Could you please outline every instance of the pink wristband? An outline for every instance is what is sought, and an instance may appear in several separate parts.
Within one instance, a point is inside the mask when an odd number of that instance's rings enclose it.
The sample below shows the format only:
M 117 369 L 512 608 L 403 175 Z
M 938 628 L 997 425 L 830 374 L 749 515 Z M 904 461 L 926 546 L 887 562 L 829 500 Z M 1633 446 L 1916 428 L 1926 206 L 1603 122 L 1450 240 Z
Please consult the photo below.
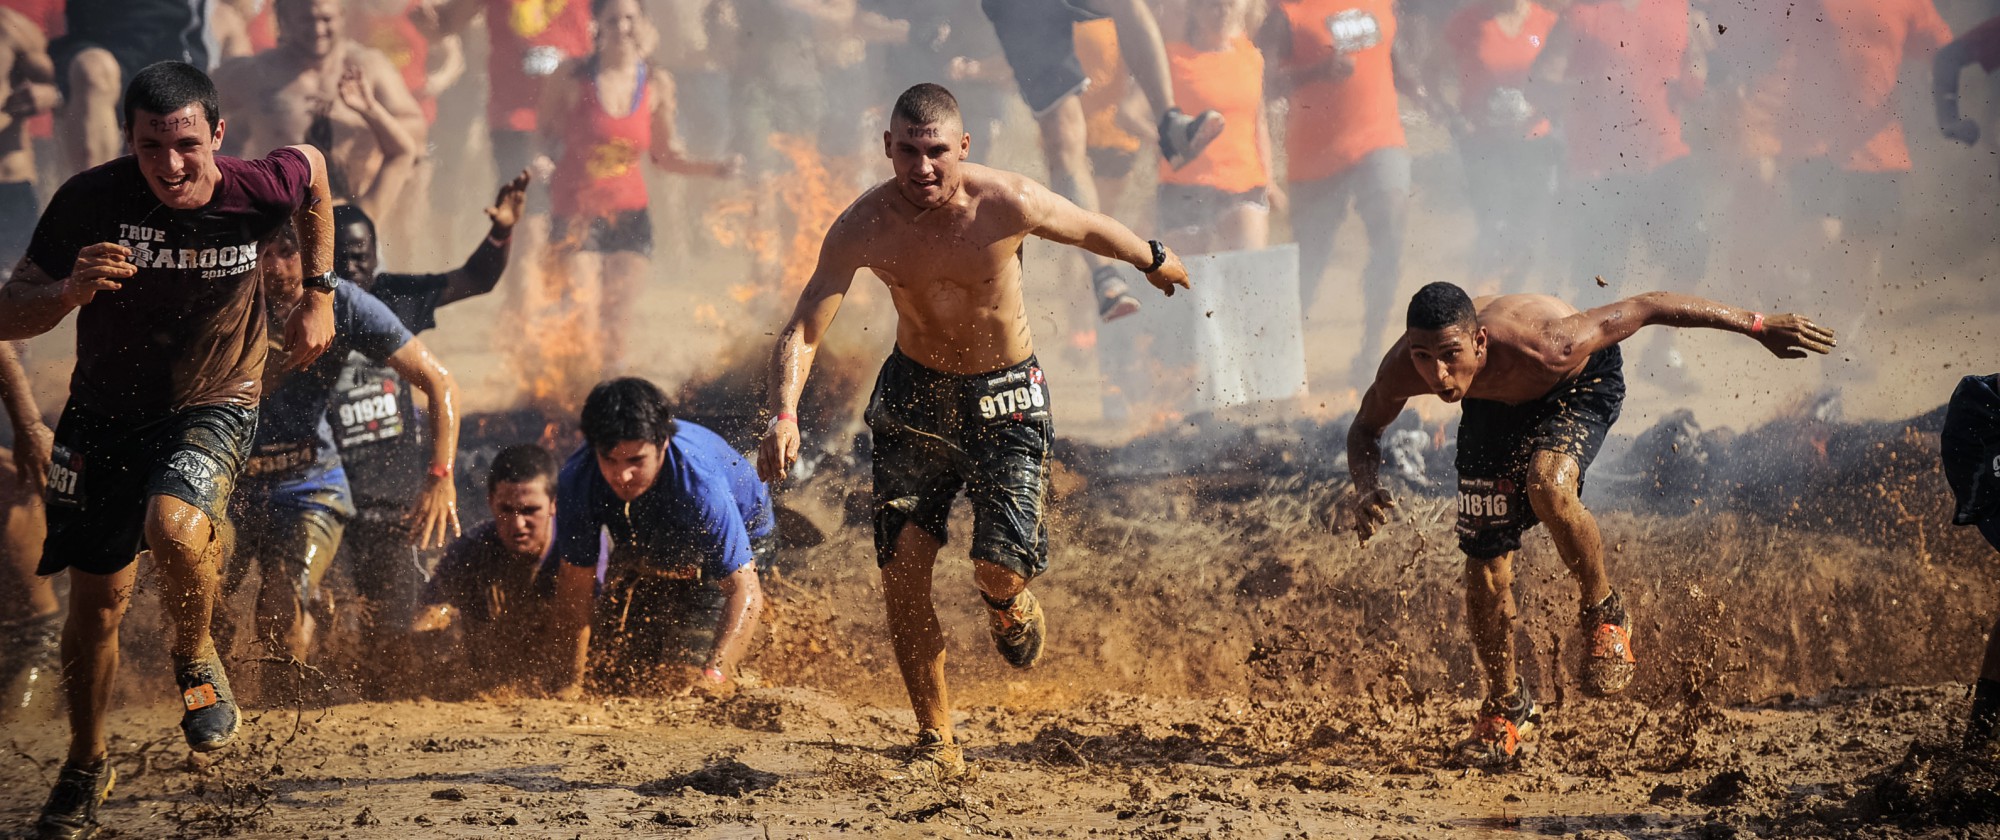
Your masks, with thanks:
M 796 415 L 790 412 L 780 412 L 774 416 L 774 421 L 788 421 L 796 423 L 798 419 Z
M 1749 333 L 1754 336 L 1763 334 L 1765 323 L 1765 316 L 1759 312 L 1753 312 L 1753 318 Z
M 721 670 L 712 666 L 704 669 L 703 674 L 707 679 L 716 684 L 720 684 L 726 681 L 726 677 Z

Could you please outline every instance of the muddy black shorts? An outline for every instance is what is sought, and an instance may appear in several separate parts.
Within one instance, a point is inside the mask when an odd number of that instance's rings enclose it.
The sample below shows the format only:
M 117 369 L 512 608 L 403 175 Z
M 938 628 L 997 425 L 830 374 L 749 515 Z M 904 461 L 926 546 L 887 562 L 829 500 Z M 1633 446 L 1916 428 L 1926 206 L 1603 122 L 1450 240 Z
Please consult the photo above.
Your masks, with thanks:
M 237 545 L 225 568 L 225 593 L 234 596 L 254 567 L 265 580 L 284 579 L 303 604 L 317 600 L 320 582 L 334 563 L 346 524 L 355 513 L 343 468 L 334 460 L 330 469 L 315 468 L 289 480 L 243 477 L 229 507 L 237 536 Z
M 38 574 L 51 575 L 68 568 L 96 575 L 114 574 L 133 562 L 143 543 L 146 511 L 150 497 L 166 495 L 188 502 L 217 523 L 226 521 L 227 501 L 247 457 L 256 428 L 256 410 L 232 405 L 210 405 L 185 409 L 142 425 L 106 418 L 67 407 L 57 427 L 47 495 L 48 532 Z
M 1626 391 L 1619 346 L 1614 345 L 1592 355 L 1581 373 L 1562 383 L 1540 400 L 1518 405 L 1475 399 L 1464 400 L 1455 462 L 1460 481 L 1457 529 L 1461 549 L 1471 558 L 1490 559 L 1520 549 L 1520 536 L 1539 522 L 1528 497 L 1528 467 L 1535 451 L 1566 453 L 1578 462 L 1580 479 L 1598 453 L 1611 426 L 1619 416 Z
M 567 217 L 559 216 L 552 218 L 551 240 L 565 242 L 580 251 L 600 253 L 627 252 L 649 256 L 653 248 L 653 226 L 648 209 L 616 212 L 607 216 Z
M 1105 16 L 1090 9 L 1084 0 L 982 0 L 982 8 L 994 27 L 1005 57 L 1013 71 L 1020 92 L 1035 115 L 1039 117 L 1067 97 L 1083 90 L 1089 80 L 1074 49 L 1074 23 L 1100 19 Z
M 923 367 L 897 350 L 884 363 L 865 416 L 872 435 L 874 521 L 878 566 L 890 563 L 903 525 L 916 524 L 942 544 L 947 542 L 947 523 L 952 501 L 962 486 L 972 504 L 974 520 L 971 557 L 1003 566 L 1031 580 L 1046 570 L 1048 541 L 1045 513 L 1053 426 L 1045 377 L 1034 357 L 1006 369 L 978 375 L 950 375 Z

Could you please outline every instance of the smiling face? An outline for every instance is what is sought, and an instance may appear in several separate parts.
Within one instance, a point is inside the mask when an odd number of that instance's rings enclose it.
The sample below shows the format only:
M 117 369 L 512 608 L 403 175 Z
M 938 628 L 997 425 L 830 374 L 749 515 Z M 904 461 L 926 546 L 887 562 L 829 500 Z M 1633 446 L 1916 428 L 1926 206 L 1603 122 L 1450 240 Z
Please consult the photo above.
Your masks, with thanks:
M 133 154 L 149 187 L 161 203 L 174 210 L 199 209 L 210 201 L 221 176 L 213 160 L 221 142 L 226 120 L 219 120 L 212 126 L 202 104 L 192 103 L 169 114 L 159 114 L 141 109 L 132 112 L 128 140 Z
M 334 52 L 344 36 L 344 20 L 339 0 L 292 0 L 279 4 L 275 11 L 278 25 L 279 47 L 317 59 L 326 57 Z
M 377 265 L 377 252 L 374 232 L 371 226 L 361 220 L 351 220 L 336 229 L 335 273 L 364 290 L 372 291 L 376 277 Z
M 601 473 L 619 500 L 630 503 L 650 489 L 663 465 L 661 445 L 652 442 L 623 441 L 606 450 L 596 451 L 595 456 Z
M 923 209 L 931 209 L 947 204 L 957 193 L 963 181 L 962 162 L 968 157 L 970 140 L 957 117 L 930 123 L 913 123 L 899 116 L 894 118 L 884 137 L 886 154 L 892 161 L 898 190 L 905 199 Z
M 1406 335 L 1409 356 L 1419 375 L 1434 394 L 1447 403 L 1454 403 L 1463 399 L 1486 361 L 1487 332 L 1473 320 L 1438 330 L 1409 330 Z

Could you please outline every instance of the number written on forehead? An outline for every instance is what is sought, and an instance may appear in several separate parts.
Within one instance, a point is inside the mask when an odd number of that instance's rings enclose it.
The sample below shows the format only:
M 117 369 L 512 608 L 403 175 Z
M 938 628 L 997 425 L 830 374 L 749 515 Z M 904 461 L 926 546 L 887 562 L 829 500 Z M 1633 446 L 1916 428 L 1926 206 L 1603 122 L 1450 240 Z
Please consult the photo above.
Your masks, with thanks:
M 152 130 L 164 132 L 197 127 L 198 123 L 196 117 L 191 113 L 151 118 L 148 122 Z

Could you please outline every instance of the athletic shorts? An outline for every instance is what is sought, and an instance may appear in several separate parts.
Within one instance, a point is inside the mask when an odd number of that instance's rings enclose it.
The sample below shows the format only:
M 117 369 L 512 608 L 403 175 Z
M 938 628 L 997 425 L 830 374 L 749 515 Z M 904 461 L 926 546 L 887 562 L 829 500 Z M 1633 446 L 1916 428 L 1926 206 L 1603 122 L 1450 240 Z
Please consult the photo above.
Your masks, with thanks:
M 538 153 L 539 140 L 533 132 L 498 129 L 490 131 L 491 148 L 498 180 L 504 183 L 516 178 L 524 169 L 528 169 Z M 536 215 L 548 212 L 550 201 L 547 179 L 537 177 L 530 182 L 527 193 L 527 214 Z
M 38 574 L 51 575 L 68 568 L 95 575 L 111 575 L 131 564 L 142 546 L 149 498 L 169 495 L 196 507 L 216 523 L 226 522 L 228 499 L 246 459 L 256 429 L 256 410 L 227 404 L 186 408 L 160 419 L 140 424 L 109 419 L 72 407 L 66 408 L 57 427 L 47 495 L 48 532 Z
M 1210 229 L 1221 214 L 1240 205 L 1269 210 L 1268 188 L 1258 187 L 1241 193 L 1232 193 L 1206 186 L 1163 183 L 1157 187 L 1158 226 L 1163 231 L 1179 231 L 1185 229 Z
M 0 183 L 0 278 L 9 277 L 27 250 L 33 231 L 39 220 L 40 210 L 34 184 L 27 182 Z
M 239 502 L 231 506 L 238 542 L 225 571 L 225 592 L 232 596 L 240 589 L 253 565 L 265 581 L 281 579 L 287 581 L 302 604 L 316 601 L 320 583 L 334 562 L 349 514 L 338 509 L 348 504 L 328 488 L 281 498 L 254 492 L 247 485 L 238 491 Z
M 1075 50 L 1073 25 L 1078 22 L 1101 19 L 1104 15 L 1086 8 L 1082 0 L 982 0 L 982 8 L 993 25 L 1005 57 L 1012 69 L 1020 92 L 1035 115 L 1039 117 L 1068 97 L 1083 90 L 1088 79 Z
M 1488 560 L 1520 549 L 1520 536 L 1539 522 L 1528 497 L 1528 469 L 1533 454 L 1544 450 L 1569 455 L 1579 463 L 1579 481 L 1598 453 L 1610 428 L 1619 416 L 1626 391 L 1619 346 L 1613 345 L 1592 355 L 1581 373 L 1562 383 L 1538 401 L 1517 405 L 1466 398 L 1459 427 L 1456 466 L 1459 476 L 1459 509 L 1457 523 L 1460 547 L 1469 557 Z
M 653 247 L 653 227 L 648 208 L 621 212 L 607 216 L 573 217 L 555 216 L 552 221 L 551 236 L 553 241 L 563 241 L 565 237 L 572 238 L 577 250 L 604 254 L 622 252 L 650 255 Z
M 896 350 L 883 365 L 865 417 L 872 435 L 874 527 L 878 566 L 890 563 L 903 525 L 917 524 L 941 544 L 948 543 L 947 522 L 954 497 L 963 487 L 973 508 L 972 558 L 998 564 L 1030 580 L 1047 569 L 1048 538 L 1045 514 L 1053 425 L 1044 373 L 1034 357 L 1008 368 L 977 375 L 951 375 L 926 368 Z
M 1901 207 L 1902 181 L 1912 175 L 1907 172 L 1863 172 L 1847 170 L 1824 161 L 1810 161 L 1794 165 L 1789 174 L 1788 183 L 1794 206 L 1804 215 L 1841 219 L 1844 235 L 1879 236 L 1895 232 Z

